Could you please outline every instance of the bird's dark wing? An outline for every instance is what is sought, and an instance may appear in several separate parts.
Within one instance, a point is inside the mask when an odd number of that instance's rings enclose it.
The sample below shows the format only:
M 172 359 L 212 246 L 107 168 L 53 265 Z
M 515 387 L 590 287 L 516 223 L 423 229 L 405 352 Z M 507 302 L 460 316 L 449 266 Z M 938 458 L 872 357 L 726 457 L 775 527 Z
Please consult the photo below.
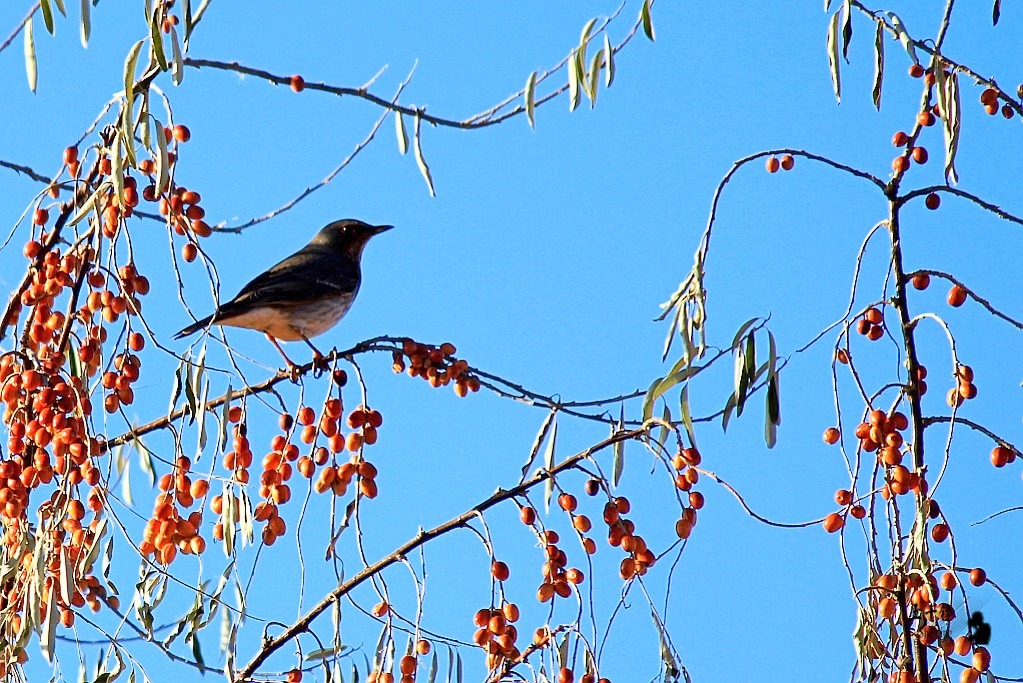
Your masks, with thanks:
M 342 254 L 314 245 L 309 245 L 275 265 L 245 285 L 232 300 L 221 305 L 212 318 L 215 322 L 259 306 L 285 306 L 299 304 L 334 295 L 343 296 L 352 294 L 360 284 L 360 272 L 358 263 Z

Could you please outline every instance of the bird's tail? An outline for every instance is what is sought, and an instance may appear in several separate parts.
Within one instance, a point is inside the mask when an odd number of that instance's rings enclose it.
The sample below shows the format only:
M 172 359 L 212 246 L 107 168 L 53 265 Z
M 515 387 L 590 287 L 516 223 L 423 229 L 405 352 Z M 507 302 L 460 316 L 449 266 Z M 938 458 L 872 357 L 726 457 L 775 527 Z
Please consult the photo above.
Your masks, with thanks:
M 176 333 L 173 338 L 176 340 L 190 335 L 209 326 L 213 318 L 212 314 L 193 323 Z

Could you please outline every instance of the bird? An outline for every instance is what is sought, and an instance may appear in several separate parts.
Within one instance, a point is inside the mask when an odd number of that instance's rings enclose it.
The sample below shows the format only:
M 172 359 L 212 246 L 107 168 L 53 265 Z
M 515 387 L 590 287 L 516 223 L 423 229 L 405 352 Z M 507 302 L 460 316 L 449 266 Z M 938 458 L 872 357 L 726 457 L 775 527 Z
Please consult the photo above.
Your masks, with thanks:
M 174 335 L 174 339 L 181 339 L 214 324 L 262 331 L 284 358 L 294 379 L 298 368 L 287 356 L 278 341 L 303 341 L 312 348 L 316 362 L 322 362 L 324 357 L 310 340 L 334 327 L 347 313 L 359 290 L 361 282 L 361 256 L 368 239 L 394 227 L 390 225 L 372 225 L 356 219 L 343 219 L 329 223 L 314 236 L 309 243 L 256 277 L 243 287 L 235 297 L 219 305 L 213 313 L 187 326 Z

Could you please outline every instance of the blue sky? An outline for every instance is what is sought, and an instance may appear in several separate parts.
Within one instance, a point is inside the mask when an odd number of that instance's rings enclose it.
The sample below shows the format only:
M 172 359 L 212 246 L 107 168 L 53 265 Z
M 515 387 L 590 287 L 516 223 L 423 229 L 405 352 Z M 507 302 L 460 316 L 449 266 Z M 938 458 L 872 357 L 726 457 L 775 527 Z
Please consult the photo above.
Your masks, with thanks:
M 535 132 L 522 117 L 475 132 L 424 127 L 422 143 L 438 195 L 430 197 L 411 153 L 399 155 L 390 117 L 372 143 L 332 183 L 280 216 L 237 235 L 216 235 L 202 245 L 215 260 L 225 296 L 306 241 L 321 225 L 344 216 L 397 226 L 366 248 L 362 294 L 346 319 L 319 344 L 341 348 L 381 334 L 452 343 L 471 364 L 545 394 L 588 400 L 643 389 L 668 369 L 660 360 L 666 326 L 652 320 L 690 267 L 716 185 L 737 158 L 771 148 L 803 149 L 888 178 L 892 132 L 912 125 L 921 85 L 906 76 L 909 60 L 896 42 L 888 41 L 882 110 L 871 104 L 873 26 L 857 15 L 840 107 L 832 92 L 825 45 L 828 17 L 817 2 L 770 8 L 746 4 L 660 2 L 654 8 L 657 42 L 638 37 L 617 57 L 616 83 L 570 114 L 565 97 L 537 109 Z M 213 2 L 194 35 L 189 54 L 345 86 L 365 85 L 387 98 L 416 66 L 401 101 L 447 118 L 466 119 L 521 88 L 530 72 L 554 66 L 574 47 L 585 21 L 615 12 L 617 3 L 354 4 Z M 856 606 L 836 538 L 819 529 L 781 530 L 756 524 L 724 489 L 703 482 L 707 504 L 675 575 L 665 615 L 684 664 L 697 681 L 849 677 Z M 724 191 L 707 271 L 709 343 L 724 347 L 747 318 L 769 315 L 780 353 L 787 356 L 843 314 L 848 299 L 856 252 L 870 228 L 887 214 L 884 199 L 871 185 L 799 158 L 793 171 L 769 176 L 759 161 L 740 171 Z M 181 87 L 158 79 L 193 139 L 182 148 L 177 181 L 200 191 L 210 220 L 234 225 L 276 209 L 325 176 L 366 136 L 381 112 L 365 102 L 306 90 L 301 94 L 232 72 L 188 69 Z M 391 373 L 387 356 L 359 361 L 385 425 L 370 457 L 381 470 L 381 495 L 365 513 L 370 554 L 386 552 L 421 526 L 437 524 L 514 481 L 546 412 L 480 393 L 467 401 Z M 821 431 L 834 423 L 829 335 L 783 371 L 780 443 L 765 449 L 760 399 L 723 435 L 717 422 L 697 428 L 705 465 L 743 493 L 753 510 L 776 521 L 800 523 L 834 511 L 833 491 L 849 484 L 840 455 L 820 442 Z M 0 158 L 48 172 L 121 84 L 125 53 L 144 33 L 143 11 L 106 2 L 94 8 L 91 45 L 81 49 L 74 19 L 58 19 L 55 39 L 35 23 L 40 85 L 34 96 L 26 88 L 20 38 L 0 56 Z M 1021 231 L 947 196 L 937 213 L 912 205 L 903 213 L 907 267 L 950 271 L 1008 315 L 1023 316 L 1014 272 Z M 1007 539 L 1019 535 L 1013 514 L 973 528 L 970 524 L 1019 501 L 1019 466 L 996 471 L 987 463 L 988 441 L 958 431 L 940 500 L 957 536 L 961 565 L 981 565 L 1010 592 L 1023 556 Z M 976 368 L 982 398 L 964 411 L 1019 444 L 1019 331 L 983 314 L 977 305 L 948 309 L 940 282 L 910 300 L 913 312 L 933 310 L 949 321 L 962 359 Z M 1012 212 L 1019 206 L 1020 122 L 985 116 L 964 78 L 960 186 Z M 429 556 L 435 626 L 469 638 L 471 614 L 489 600 L 485 554 L 464 535 L 441 543 Z M 988 7 L 956 6 L 945 52 L 1014 91 L 1023 18 L 1008 6 L 994 29 Z M 153 282 L 150 323 L 158 339 L 180 352 L 188 347 L 169 338 L 191 320 L 176 296 L 164 229 L 154 222 L 132 222 L 138 266 Z M 638 525 L 663 546 L 669 543 L 678 509 L 648 453 L 630 444 L 622 491 L 633 498 Z M 657 673 L 656 635 L 641 600 L 631 600 L 606 653 L 606 673 L 617 682 L 651 677 Z M 525 606 L 539 581 L 537 553 L 510 509 L 488 520 L 513 568 L 509 589 Z M 1019 622 L 989 588 L 975 590 L 994 626 L 995 672 L 1020 676 Z M 932 325 L 920 331 L 924 360 L 935 378 L 927 409 L 939 413 L 951 363 L 943 333 Z M 165 410 L 175 364 L 151 355 L 142 383 L 156 398 L 133 406 L 141 423 Z M 294 542 L 263 551 L 252 595 L 273 595 L 278 577 L 294 577 Z M 690 387 L 695 414 L 709 414 L 723 406 L 732 380 L 728 361 Z M 881 296 L 888 259 L 883 233 L 865 251 L 859 306 Z M 40 187 L 6 170 L 0 173 L 0 206 L 11 227 Z M 568 455 L 606 436 L 607 426 L 561 421 L 558 454 Z M 909 174 L 909 186 L 941 184 L 941 136 L 937 126 L 920 138 L 933 160 Z M 197 315 L 213 306 L 205 271 L 194 263 L 183 268 L 184 299 Z M 864 348 L 873 388 L 892 380 L 899 362 L 892 343 Z M 271 368 L 280 361 L 258 333 L 231 330 L 231 347 Z M 941 19 L 938 6 L 892 5 L 914 35 L 925 36 Z M 312 575 L 305 600 L 333 581 L 318 571 L 323 540 L 311 531 L 305 542 Z M 602 544 L 595 567 L 604 596 L 615 595 L 617 558 Z M 17 247 L 0 252 L 0 277 L 8 286 L 20 276 Z M 861 587 L 866 573 L 862 539 L 850 533 L 849 560 Z M 630 2 L 608 30 L 615 43 L 625 35 L 640 5 Z M 351 628 L 352 645 L 372 648 L 377 631 Z M 28 7 L 0 9 L 0 26 L 14 26 Z M 210 365 L 226 369 L 226 354 L 210 340 Z M 146 501 L 145 480 L 135 476 L 135 499 Z M 290 601 L 275 612 L 282 621 L 296 614 Z M 934 433 L 927 448 L 940 453 L 944 437 Z M 246 364 L 249 378 L 264 378 L 266 369 Z M 581 476 L 562 483 L 581 495 Z M 218 554 L 202 576 L 218 576 Z M 854 394 L 842 394 L 854 414 Z M 193 581 L 195 565 L 180 565 Z

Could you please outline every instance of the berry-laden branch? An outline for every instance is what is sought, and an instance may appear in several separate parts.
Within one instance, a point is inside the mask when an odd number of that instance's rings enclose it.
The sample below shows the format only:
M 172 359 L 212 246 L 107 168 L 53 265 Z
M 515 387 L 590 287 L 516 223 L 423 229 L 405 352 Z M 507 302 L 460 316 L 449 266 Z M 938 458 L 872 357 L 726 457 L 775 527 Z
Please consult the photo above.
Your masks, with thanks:
M 653 422 L 640 428 L 618 432 L 578 453 L 568 457 L 550 469 L 543 469 L 530 478 L 510 489 L 503 489 L 459 515 L 427 531 L 422 531 L 384 557 L 369 565 L 325 595 L 318 603 L 278 635 L 266 640 L 258 651 L 243 668 L 234 674 L 233 680 L 239 683 L 247 683 L 252 680 L 261 664 L 283 646 L 308 630 L 312 622 L 341 598 L 388 567 L 402 561 L 408 554 L 435 539 L 464 526 L 487 510 L 505 501 L 521 496 L 533 488 L 548 481 L 559 474 L 576 467 L 583 461 L 616 444 L 642 437 L 659 424 Z

